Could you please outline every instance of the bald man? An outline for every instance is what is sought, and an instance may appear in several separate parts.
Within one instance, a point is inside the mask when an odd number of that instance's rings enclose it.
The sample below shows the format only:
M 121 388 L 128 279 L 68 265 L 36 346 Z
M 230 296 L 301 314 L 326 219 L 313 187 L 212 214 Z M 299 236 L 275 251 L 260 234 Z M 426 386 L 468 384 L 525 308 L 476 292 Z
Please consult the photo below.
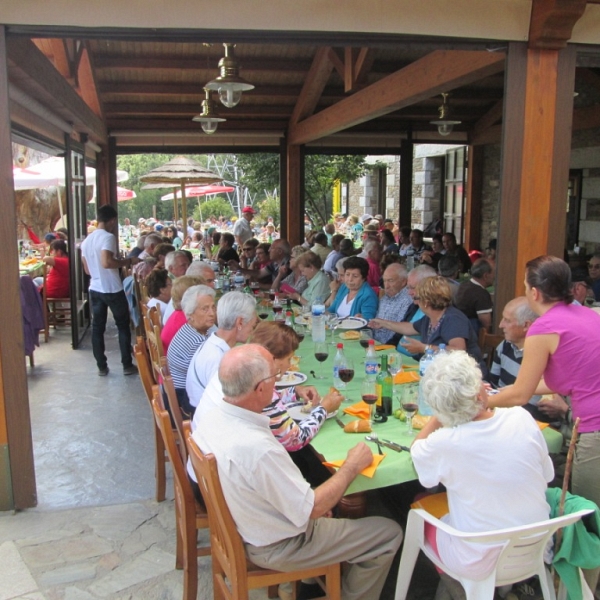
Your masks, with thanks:
M 372 462 L 371 450 L 362 441 L 350 450 L 342 467 L 325 483 L 313 490 L 303 478 L 286 451 L 270 431 L 269 418 L 260 412 L 271 403 L 274 385 L 279 375 L 271 356 L 263 346 L 247 344 L 232 349 L 224 355 L 219 368 L 219 377 L 224 395 L 223 400 L 200 421 L 193 436 L 203 453 L 215 455 L 224 496 L 243 541 L 248 558 L 257 566 L 284 571 L 300 569 L 343 561 L 350 563 L 342 577 L 342 599 L 347 600 L 371 600 L 379 597 L 392 561 L 402 540 L 402 530 L 396 522 L 380 517 L 369 517 L 357 520 L 321 518 L 337 504 L 358 473 Z
M 413 305 L 413 300 L 407 287 L 408 273 L 406 266 L 399 263 L 392 263 L 385 270 L 382 278 L 383 282 L 384 294 L 380 299 L 376 318 L 393 321 L 403 321 L 407 312 Z M 387 343 L 395 334 L 394 332 L 385 328 L 374 330 L 374 338 L 380 343 Z

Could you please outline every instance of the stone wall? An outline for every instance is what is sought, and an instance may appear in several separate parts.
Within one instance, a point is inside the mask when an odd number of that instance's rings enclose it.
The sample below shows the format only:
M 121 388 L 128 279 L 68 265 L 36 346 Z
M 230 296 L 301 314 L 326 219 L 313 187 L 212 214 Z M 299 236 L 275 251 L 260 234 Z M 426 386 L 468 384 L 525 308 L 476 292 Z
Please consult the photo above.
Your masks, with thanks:
M 413 182 L 412 193 L 413 201 L 411 215 L 412 222 L 411 227 L 423 229 L 434 219 L 442 216 L 442 200 L 443 192 L 442 188 L 444 177 L 444 154 L 435 156 L 423 156 L 415 158 L 413 162 Z M 426 152 L 427 148 L 419 147 L 420 152 Z
M 481 244 L 485 249 L 491 239 L 498 237 L 498 230 L 500 199 L 501 148 L 499 144 L 493 144 L 484 146 L 483 163 L 482 206 L 481 237 Z

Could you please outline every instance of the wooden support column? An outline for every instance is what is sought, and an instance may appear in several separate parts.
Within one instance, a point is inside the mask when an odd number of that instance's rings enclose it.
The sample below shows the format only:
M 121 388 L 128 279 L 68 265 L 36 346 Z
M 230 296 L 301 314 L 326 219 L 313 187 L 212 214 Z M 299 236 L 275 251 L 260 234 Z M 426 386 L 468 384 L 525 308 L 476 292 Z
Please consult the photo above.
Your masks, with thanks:
M 510 43 L 507 63 L 503 125 L 501 193 L 498 246 L 496 298 L 497 308 L 495 318 L 497 324 L 503 306 L 512 298 L 524 292 L 523 281 L 526 261 L 543 254 L 553 254 L 562 258 L 564 249 L 569 158 L 570 153 L 575 64 L 575 49 L 571 46 L 561 50 L 529 49 L 523 43 Z
M 2 213 L 0 220 L 0 236 L 9 252 L 5 260 L 0 261 L 0 305 L 2 309 L 0 313 L 0 510 L 21 509 L 35 506 L 37 501 L 29 405 L 20 300 L 18 262 L 17 258 L 16 207 L 12 175 L 11 127 L 10 122 L 5 28 L 0 25 L 0 209 Z
M 304 152 L 303 147 L 296 145 L 290 145 L 285 138 L 281 143 L 280 162 L 280 174 L 282 195 L 281 200 L 281 222 L 282 236 L 288 240 L 291 246 L 299 245 L 304 242 L 304 217 L 305 213 L 304 192 Z
M 414 145 L 410 138 L 406 140 L 402 140 L 400 150 L 400 171 L 399 194 L 399 212 L 398 217 L 400 226 L 412 227 L 412 197 Z
M 482 248 L 481 231 L 482 183 L 483 185 L 483 146 L 469 146 L 467 149 L 467 164 L 466 199 L 465 222 L 465 247 L 473 249 Z M 483 242 L 487 243 L 488 239 Z

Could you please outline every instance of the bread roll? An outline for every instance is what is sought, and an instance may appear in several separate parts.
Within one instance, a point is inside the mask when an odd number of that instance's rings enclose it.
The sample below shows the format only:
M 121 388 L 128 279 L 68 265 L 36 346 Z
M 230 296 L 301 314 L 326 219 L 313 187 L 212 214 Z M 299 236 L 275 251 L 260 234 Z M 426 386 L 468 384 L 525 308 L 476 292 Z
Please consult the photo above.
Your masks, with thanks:
M 357 331 L 351 330 L 353 331 L 348 331 L 340 333 L 339 337 L 342 339 L 347 340 L 359 340 L 360 338 L 360 333 Z
M 357 420 L 349 422 L 345 425 L 344 430 L 347 433 L 367 433 L 371 432 L 371 426 L 369 420 L 360 419 L 362 420 Z
M 412 425 L 413 429 L 417 430 L 421 430 L 429 421 L 431 418 L 430 416 L 426 416 L 418 414 L 412 417 Z

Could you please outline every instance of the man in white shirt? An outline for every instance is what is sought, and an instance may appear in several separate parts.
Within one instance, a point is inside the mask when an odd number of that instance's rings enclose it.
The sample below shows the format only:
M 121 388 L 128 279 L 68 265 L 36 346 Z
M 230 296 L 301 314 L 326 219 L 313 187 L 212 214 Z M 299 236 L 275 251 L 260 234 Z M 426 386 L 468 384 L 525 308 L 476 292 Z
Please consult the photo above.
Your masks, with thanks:
M 116 323 L 124 375 L 137 374 L 137 368 L 132 361 L 131 335 L 129 309 L 119 272 L 120 267 L 129 267 L 139 261 L 135 258 L 117 259 L 117 238 L 110 232 L 117 224 L 117 212 L 112 206 L 106 205 L 98 208 L 97 214 L 98 226 L 82 243 L 81 248 L 83 265 L 87 274 L 91 276 L 89 291 L 92 313 L 92 345 L 94 357 L 97 363 L 99 376 L 108 376 L 109 370 L 105 353 L 104 335 L 109 307 Z
M 342 467 L 326 482 L 313 490 L 269 428 L 270 418 L 260 413 L 271 402 L 277 373 L 272 357 L 264 347 L 252 343 L 231 349 L 222 359 L 219 374 L 224 396 L 222 401 L 199 422 L 193 436 L 203 453 L 215 455 L 224 496 L 244 545 L 247 556 L 256 566 L 286 571 L 339 562 L 349 563 L 342 576 L 342 599 L 347 600 L 372 600 L 379 597 L 392 561 L 402 540 L 402 531 L 399 525 L 387 518 L 369 517 L 355 520 L 323 518 L 337 503 L 360 471 L 372 463 L 372 453 L 363 441 L 350 450 Z
M 233 234 L 239 250 L 241 249 L 244 243 L 254 236 L 250 223 L 252 220 L 255 212 L 251 206 L 247 206 L 243 208 L 241 218 L 236 221 L 233 228 Z

